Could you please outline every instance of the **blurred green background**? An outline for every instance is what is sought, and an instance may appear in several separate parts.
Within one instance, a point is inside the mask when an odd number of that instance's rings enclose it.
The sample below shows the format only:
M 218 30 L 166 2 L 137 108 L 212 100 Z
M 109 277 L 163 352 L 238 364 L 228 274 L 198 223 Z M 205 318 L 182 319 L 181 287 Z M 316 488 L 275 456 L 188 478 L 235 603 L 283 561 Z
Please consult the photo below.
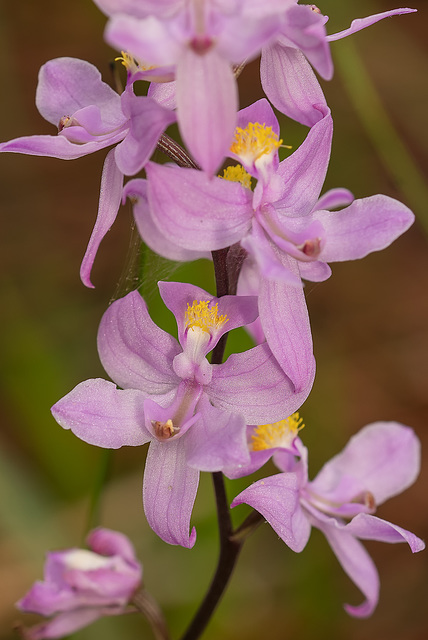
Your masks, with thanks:
M 104 152 L 70 162 L 8 154 L 0 156 L 2 242 L 0 281 L 1 314 L 0 491 L 0 640 L 15 638 L 12 627 L 22 617 L 12 605 L 42 573 L 44 550 L 80 544 L 91 519 L 129 534 L 143 560 L 146 586 L 164 607 L 174 639 L 184 630 L 210 580 L 217 559 L 217 535 L 210 478 L 203 476 L 193 519 L 199 535 L 193 551 L 171 547 L 158 540 L 145 523 L 141 502 L 141 479 L 145 452 L 140 449 L 121 449 L 109 459 L 105 452 L 85 444 L 57 426 L 48 408 L 82 379 L 104 375 L 97 357 L 95 342 L 98 322 L 121 278 L 129 244 L 131 212 L 126 206 L 100 248 L 93 274 L 94 290 L 88 290 L 79 282 L 79 267 L 96 214 L 99 184 Z M 414 209 L 418 220 L 412 229 L 387 250 L 357 262 L 335 265 L 330 281 L 306 286 L 317 360 L 317 375 L 313 391 L 301 412 L 307 426 L 301 436 L 310 448 L 311 476 L 362 426 L 376 420 L 396 420 L 413 426 L 422 441 L 425 460 L 428 452 L 428 253 L 427 248 L 428 206 L 426 179 L 428 167 L 427 88 L 428 53 L 426 0 L 414 0 L 411 5 L 420 13 L 386 20 L 349 39 L 331 44 L 337 70 L 332 82 L 323 84 L 336 123 L 331 165 L 325 187 L 344 186 L 360 197 L 380 192 L 400 199 Z M 381 574 L 381 601 L 372 619 L 361 621 L 347 617 L 342 602 L 360 603 L 360 595 L 342 571 L 325 540 L 315 531 L 303 553 L 293 555 L 266 524 L 246 543 L 231 585 L 203 638 L 255 640 L 263 636 L 278 639 L 418 640 L 427 637 L 428 559 L 426 552 L 414 557 L 406 546 L 367 544 Z M 0 141 L 35 133 L 52 133 L 52 127 L 39 116 L 34 104 L 38 69 L 46 60 L 61 56 L 76 56 L 94 63 L 109 82 L 109 63 L 116 54 L 101 41 L 105 19 L 91 1 L 24 0 L 0 4 Z M 214 292 L 210 263 L 172 265 L 149 257 L 144 291 L 155 319 L 173 332 L 173 327 L 159 305 L 154 281 L 167 278 L 191 281 Z M 378 510 L 379 515 L 428 538 L 427 490 L 428 472 L 426 463 L 416 485 Z M 392 8 L 391 0 L 325 0 L 318 6 L 330 17 L 329 33 L 346 28 L 352 19 Z M 76 635 L 76 640 L 153 637 L 144 621 L 131 617 L 101 621 Z M 240 79 L 242 107 L 262 96 L 256 61 L 245 69 Z M 306 134 L 305 128 L 285 120 L 281 132 L 286 144 L 298 145 Z M 90 506 L 108 464 L 108 479 L 96 514 Z M 227 484 L 231 500 L 249 481 L 245 480 Z M 233 513 L 237 522 L 245 516 L 245 506 Z

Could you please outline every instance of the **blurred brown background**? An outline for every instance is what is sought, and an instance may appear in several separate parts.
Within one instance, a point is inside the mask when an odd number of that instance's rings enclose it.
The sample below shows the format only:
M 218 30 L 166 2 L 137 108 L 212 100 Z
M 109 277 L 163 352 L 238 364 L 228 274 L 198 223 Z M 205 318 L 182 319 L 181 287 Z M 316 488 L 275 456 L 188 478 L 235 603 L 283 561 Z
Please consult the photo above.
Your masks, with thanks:
M 334 265 L 330 281 L 306 286 L 318 366 L 314 391 L 301 412 L 307 426 L 302 435 L 311 452 L 311 476 L 361 427 L 376 420 L 396 420 L 413 426 L 422 441 L 425 464 L 416 485 L 381 508 L 378 514 L 428 539 L 427 487 L 428 479 L 428 250 L 428 209 L 426 179 L 428 168 L 427 94 L 428 44 L 426 37 L 428 10 L 426 0 L 414 0 L 411 4 L 420 13 L 388 19 L 349 39 L 331 44 L 337 69 L 332 83 L 322 83 L 335 119 L 335 139 L 326 187 L 349 187 L 358 198 L 381 192 L 405 201 L 419 218 L 412 229 L 387 250 L 357 262 Z M 13 623 L 22 617 L 12 605 L 42 573 L 44 550 L 80 544 L 88 523 L 89 505 L 106 461 L 106 454 L 58 428 L 48 408 L 82 379 L 103 375 L 94 344 L 98 322 L 119 281 L 129 244 L 130 212 L 126 206 L 99 251 L 93 274 L 95 290 L 84 289 L 77 272 L 95 219 L 104 152 L 70 162 L 9 154 L 0 155 L 2 243 L 0 281 L 1 310 L 0 495 L 0 639 L 11 640 Z M 342 602 L 359 603 L 360 595 L 342 571 L 325 540 L 315 531 L 302 555 L 291 553 L 266 525 L 248 541 L 227 593 L 204 638 L 256 640 L 265 634 L 274 639 L 422 640 L 428 637 L 428 554 L 413 556 L 405 545 L 368 544 L 381 576 L 381 601 L 372 619 L 361 621 L 347 617 Z M 109 63 L 116 54 L 101 41 L 105 19 L 90 0 L 65 3 L 52 0 L 24 1 L 0 4 L 1 141 L 34 133 L 52 133 L 52 129 L 35 110 L 34 99 L 38 70 L 46 60 L 64 55 L 82 58 L 95 64 L 110 82 Z M 114 453 L 98 522 L 131 535 L 144 564 L 146 585 L 164 606 L 174 638 L 184 629 L 210 579 L 217 558 L 217 537 L 210 477 L 203 477 L 193 520 L 199 535 L 193 551 L 170 547 L 158 540 L 145 523 L 140 500 L 144 451 L 127 449 Z M 151 261 L 145 291 L 155 317 L 168 326 L 158 303 L 154 282 L 163 278 L 189 280 L 211 289 L 210 264 L 180 266 Z M 395 7 L 389 0 L 326 0 L 318 6 L 330 17 L 329 33 L 346 28 L 353 19 Z M 101 621 L 76 635 L 76 640 L 153 637 L 145 623 L 131 617 Z M 261 96 L 256 61 L 241 76 L 242 107 Z M 305 137 L 305 128 L 284 121 L 281 135 L 294 146 Z M 231 499 L 249 482 L 245 480 L 228 484 Z M 240 522 L 245 508 L 233 515 Z

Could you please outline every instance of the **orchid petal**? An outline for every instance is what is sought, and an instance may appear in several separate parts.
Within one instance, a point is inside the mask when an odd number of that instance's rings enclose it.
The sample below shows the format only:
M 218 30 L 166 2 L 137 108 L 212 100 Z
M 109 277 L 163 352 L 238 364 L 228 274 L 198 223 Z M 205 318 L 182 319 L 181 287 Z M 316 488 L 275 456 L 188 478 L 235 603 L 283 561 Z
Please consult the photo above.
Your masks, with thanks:
M 323 111 L 323 117 L 312 127 L 304 141 L 294 153 L 279 164 L 278 174 L 282 179 L 282 194 L 274 205 L 278 214 L 296 216 L 304 216 L 310 213 L 317 201 L 324 182 L 330 157 L 333 128 L 332 118 L 328 108 Z
M 326 106 L 324 95 L 313 71 L 302 52 L 291 47 L 285 47 L 279 44 L 263 48 L 262 52 L 260 70 L 262 86 L 269 100 L 278 110 L 294 120 L 310 127 L 314 125 L 323 117 L 316 105 Z
M 204 54 L 195 53 L 191 48 L 186 48 L 179 60 L 176 73 L 176 94 L 178 119 L 181 134 L 190 152 L 196 161 L 208 175 L 212 176 L 221 164 L 229 149 L 236 125 L 236 114 L 238 107 L 238 99 L 236 82 L 229 63 L 213 49 Z
M 260 278 L 258 266 L 254 260 L 249 255 L 244 261 L 239 276 L 237 290 L 237 295 L 258 295 L 260 287 Z M 246 325 L 245 329 L 252 337 L 256 345 L 264 342 L 265 338 L 261 323 L 259 316 L 253 323 Z
M 239 184 L 217 178 L 210 179 L 202 172 L 191 169 L 159 165 L 149 162 L 146 167 L 148 183 L 148 197 L 153 219 L 168 241 L 190 250 L 210 251 L 228 246 L 240 240 L 250 227 L 253 211 L 251 202 L 252 192 Z
M 67 583 L 73 590 L 91 593 L 85 598 L 83 595 L 83 604 L 87 606 L 99 606 L 106 603 L 106 597 L 111 600 L 110 606 L 126 606 L 130 593 L 138 587 L 140 583 L 140 577 L 135 575 L 120 558 L 116 558 L 113 566 L 87 571 L 83 571 L 80 569 L 67 569 L 64 577 Z M 128 570 L 123 572 L 115 571 L 114 569 L 122 566 Z M 102 585 L 102 593 L 100 593 L 100 585 Z
M 241 245 L 248 253 L 257 265 L 261 277 L 282 282 L 285 284 L 301 288 L 301 282 L 300 275 L 293 272 L 284 265 L 279 256 L 279 252 L 276 249 L 272 241 L 266 237 L 265 233 L 256 219 L 254 219 L 251 231 L 247 236 L 242 239 Z
M 76 608 L 76 595 L 74 595 L 68 585 L 64 585 L 64 575 L 65 571 L 64 558 L 67 552 L 59 552 L 55 554 L 49 554 L 45 566 L 45 581 L 37 581 L 25 595 L 17 604 L 18 608 L 24 611 L 38 613 L 43 616 L 50 616 L 59 611 L 65 611 Z
M 120 13 L 113 16 L 107 24 L 105 32 L 105 40 L 116 49 L 130 51 L 135 57 L 150 66 L 162 67 L 175 64 L 181 50 L 181 44 L 168 29 L 168 22 L 151 15 L 143 19 L 136 18 Z
M 136 389 L 120 390 L 111 382 L 99 378 L 82 382 L 52 407 L 51 411 L 56 421 L 65 429 L 71 429 L 73 433 L 86 442 L 100 447 L 116 449 L 125 446 L 139 446 L 149 441 L 150 437 L 144 426 L 144 401 L 147 395 Z
M 123 139 L 125 132 L 121 131 L 112 136 L 105 136 L 100 140 L 96 138 L 93 141 L 82 144 L 75 144 L 62 135 L 36 135 L 17 138 L 0 144 L 0 152 L 22 153 L 26 155 L 45 156 L 68 160 L 79 158 L 88 155 L 113 144 Z
M 402 492 L 413 483 L 418 475 L 420 467 L 420 443 L 412 429 L 395 422 L 378 422 L 366 426 L 350 439 L 344 450 L 326 463 L 311 484 L 311 489 L 318 494 L 323 495 L 327 493 L 334 499 L 343 501 L 354 496 L 344 496 L 339 486 L 343 477 L 350 477 L 359 481 L 362 490 L 370 491 L 374 498 L 377 506 L 389 498 Z
M 300 505 L 299 498 L 299 484 L 297 475 L 293 473 L 282 473 L 265 478 L 256 482 L 239 494 L 231 503 L 232 508 L 239 504 L 246 503 L 261 513 L 281 539 L 295 552 L 302 552 L 309 539 L 311 528 L 310 524 Z
M 138 562 L 136 557 L 135 550 L 129 539 L 123 534 L 119 532 L 102 527 L 98 527 L 90 532 L 86 540 L 89 548 L 96 553 L 103 556 L 112 556 L 117 555 L 124 559 L 127 562 L 132 564 Z
M 325 230 L 325 244 L 319 258 L 326 262 L 342 261 L 361 258 L 374 251 L 380 250 L 388 246 L 411 226 L 414 221 L 414 215 L 405 205 L 394 199 L 383 195 L 376 195 L 364 199 L 356 200 L 348 207 L 338 212 L 317 211 L 312 216 L 321 222 Z
M 118 130 L 123 128 L 126 120 L 125 116 L 121 111 L 121 117 L 118 123 L 105 122 L 100 107 L 94 104 L 90 104 L 81 108 L 74 113 L 71 120 L 75 124 L 67 126 L 66 123 L 60 131 L 60 134 L 66 137 L 73 142 L 73 132 L 77 132 L 82 136 L 87 135 L 86 139 L 80 138 L 77 143 L 91 141 L 94 136 L 102 137 L 100 136 L 110 135 Z
M 368 540 L 374 540 L 389 543 L 399 543 L 406 542 L 413 553 L 419 552 L 425 549 L 425 542 L 412 533 L 394 524 L 369 514 L 361 513 L 356 516 L 347 524 L 342 527 L 338 524 L 339 529 L 345 531 L 358 538 Z
M 396 15 L 400 15 L 418 11 L 416 9 L 406 8 L 400 8 L 376 14 L 363 18 L 353 20 L 349 28 L 345 30 L 327 36 L 327 41 L 330 42 L 340 39 L 357 32 L 385 18 Z
M 222 472 L 230 479 L 235 479 L 251 475 L 253 473 L 258 470 L 271 458 L 275 451 L 275 449 L 267 449 L 256 451 L 252 451 L 250 448 L 250 461 L 246 464 L 241 464 L 227 468 Z M 250 446 L 249 442 L 246 446 Z
M 221 365 L 213 365 L 213 377 L 211 383 L 207 386 L 206 391 L 215 406 L 226 411 L 243 414 L 247 424 L 262 424 L 279 421 L 295 412 L 301 405 L 309 394 L 312 382 L 302 391 L 295 393 L 293 384 L 283 372 L 266 343 L 253 348 L 243 353 L 233 354 Z
M 81 608 L 74 611 L 67 611 L 60 614 L 48 621 L 46 621 L 24 630 L 26 640 L 44 640 L 50 639 L 52 640 L 62 638 L 75 632 L 90 624 L 106 614 L 102 609 L 87 609 Z M 117 610 L 117 614 L 122 613 L 122 610 Z
M 311 7 L 306 5 L 297 5 L 290 8 L 285 14 L 282 28 L 282 32 L 297 48 L 303 52 L 308 60 L 323 78 L 327 80 L 331 80 L 333 73 L 333 64 L 331 58 L 330 48 L 326 39 L 325 18 L 323 15 L 312 11 Z
M 187 464 L 192 467 L 201 471 L 213 472 L 222 471 L 228 467 L 242 466 L 249 462 L 249 455 L 246 437 L 246 427 L 244 419 L 241 415 L 221 411 L 211 405 L 207 396 L 203 394 L 197 409 L 200 413 L 200 418 L 198 422 L 187 436 L 185 442 L 187 454 Z
M 108 374 L 121 388 L 141 389 L 147 393 L 154 394 L 164 394 L 179 384 L 180 380 L 174 373 L 172 367 L 172 361 L 177 354 L 181 352 L 181 348 L 174 338 L 154 324 L 148 313 L 146 304 L 137 291 L 133 291 L 123 298 L 115 301 L 106 311 L 101 321 L 98 333 L 98 349 L 101 361 Z
M 349 190 L 342 188 L 336 188 L 328 191 L 322 195 L 316 204 L 315 209 L 318 210 L 329 210 L 344 207 L 350 205 L 355 199 L 353 195 Z
M 194 527 L 189 537 L 190 520 L 199 480 L 199 471 L 187 466 L 186 451 L 183 439 L 162 442 L 152 441 L 147 457 L 143 483 L 143 502 L 145 514 L 151 528 L 165 541 L 171 544 L 192 548 L 196 539 L 196 532 Z
M 248 126 L 249 123 L 258 123 L 263 124 L 267 127 L 271 127 L 273 132 L 279 137 L 280 133 L 280 129 L 278 120 L 269 102 L 264 98 L 262 98 L 243 109 L 238 112 L 237 119 L 237 127 L 244 129 Z
M 155 100 L 159 104 L 165 108 L 173 110 L 176 109 L 176 84 L 175 80 L 170 82 L 151 82 L 148 91 L 147 95 Z
M 315 361 L 313 353 L 312 337 L 307 308 L 302 287 L 291 286 L 282 282 L 278 282 L 261 277 L 260 285 L 259 308 L 262 327 L 267 341 L 277 361 L 294 385 L 296 393 L 305 389 L 313 382 L 315 367 Z M 299 269 L 295 260 L 282 255 L 282 262 L 287 265 L 291 272 L 299 276 Z
M 379 595 L 379 576 L 376 568 L 370 556 L 364 547 L 356 538 L 342 530 L 317 522 L 312 523 L 322 531 L 345 572 L 365 596 L 366 600 L 361 605 L 357 606 L 345 605 L 346 611 L 351 615 L 358 617 L 367 617 L 371 615 L 376 607 Z
M 196 260 L 202 258 L 211 258 L 210 252 L 193 251 L 188 249 L 184 249 L 166 239 L 161 230 L 157 227 L 152 218 L 147 196 L 147 181 L 142 179 L 135 179 L 127 182 L 123 190 L 123 199 L 130 197 L 132 202 L 134 218 L 141 237 L 146 244 L 156 253 L 170 260 L 179 262 Z
M 257 16 L 252 10 L 248 11 L 246 4 L 239 7 L 238 11 L 235 11 L 235 15 L 231 15 L 229 8 L 230 3 L 225 4 L 226 10 L 229 14 L 226 21 L 224 19 L 221 29 L 216 40 L 216 47 L 220 55 L 234 64 L 239 64 L 244 60 L 249 60 L 259 55 L 261 49 L 280 32 L 281 22 L 278 18 L 278 13 L 269 7 L 267 11 L 260 11 Z M 283 9 L 279 11 L 282 13 Z
M 57 126 L 63 116 L 71 116 L 84 107 L 96 105 L 100 110 L 103 123 L 113 129 L 120 127 L 126 120 L 121 109 L 120 96 L 108 85 L 102 81 L 100 72 L 95 66 L 83 60 L 69 57 L 63 57 L 48 61 L 40 68 L 38 85 L 36 93 L 36 106 L 43 117 L 49 122 Z
M 107 155 L 105 160 L 102 174 L 98 212 L 97 217 L 80 269 L 80 277 L 84 285 L 93 289 L 94 286 L 91 281 L 90 276 L 94 260 L 100 244 L 104 237 L 111 227 L 115 220 L 120 206 L 122 193 L 123 181 L 123 176 L 116 164 L 113 148 Z
M 314 282 L 321 282 L 326 280 L 330 277 L 332 272 L 331 269 L 327 263 L 319 261 L 305 262 L 299 261 L 299 269 L 302 280 L 303 279 Z
M 122 96 L 122 105 L 124 112 L 130 119 L 130 129 L 126 137 L 115 149 L 115 159 L 121 171 L 126 175 L 133 175 L 139 172 L 147 162 L 155 149 L 158 141 L 164 130 L 177 119 L 174 112 L 159 105 L 154 99 L 143 96 L 136 96 L 128 89 Z

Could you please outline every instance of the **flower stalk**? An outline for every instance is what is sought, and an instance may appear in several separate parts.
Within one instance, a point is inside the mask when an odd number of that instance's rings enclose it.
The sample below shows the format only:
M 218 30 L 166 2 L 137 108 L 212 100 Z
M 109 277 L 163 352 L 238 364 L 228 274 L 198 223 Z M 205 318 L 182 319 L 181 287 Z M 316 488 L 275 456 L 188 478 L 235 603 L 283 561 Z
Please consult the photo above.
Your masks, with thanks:
M 147 619 L 152 629 L 155 639 L 156 640 L 170 640 L 170 635 L 163 613 L 155 599 L 144 589 L 140 590 L 133 596 L 132 603 Z

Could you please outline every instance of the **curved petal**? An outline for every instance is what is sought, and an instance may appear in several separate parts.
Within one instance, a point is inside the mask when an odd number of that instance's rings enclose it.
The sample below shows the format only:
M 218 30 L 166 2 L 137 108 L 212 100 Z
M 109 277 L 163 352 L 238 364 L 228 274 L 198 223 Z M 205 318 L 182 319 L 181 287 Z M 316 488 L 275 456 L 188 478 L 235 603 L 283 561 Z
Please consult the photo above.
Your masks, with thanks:
M 253 193 L 239 184 L 217 178 L 210 179 L 202 172 L 192 169 L 185 169 L 177 167 L 159 165 L 149 162 L 146 167 L 148 183 L 148 199 L 153 219 L 168 241 L 190 250 L 210 251 L 226 247 L 239 241 L 249 229 L 253 212 L 251 201 Z
M 310 213 L 317 201 L 324 182 L 330 157 L 333 128 L 333 122 L 330 112 L 327 108 L 322 111 L 323 117 L 312 127 L 304 141 L 294 153 L 280 163 L 277 174 L 282 178 L 282 192 L 274 206 L 280 215 L 304 216 Z
M 214 48 L 203 54 L 196 53 L 192 48 L 188 47 L 183 51 L 177 66 L 176 80 L 177 115 L 181 134 L 190 152 L 196 161 L 208 175 L 212 176 L 222 163 L 229 150 L 236 124 L 236 114 L 238 107 L 238 98 L 236 82 L 229 62 L 220 56 Z
M 321 14 L 313 11 L 311 6 L 303 5 L 295 6 L 291 7 L 285 14 L 282 32 L 296 47 L 304 53 L 306 57 L 313 66 L 324 79 L 329 80 L 333 77 L 333 65 L 329 45 L 326 38 L 326 31 L 325 26 L 326 18 Z
M 389 543 L 397 543 L 406 542 L 414 554 L 425 549 L 425 542 L 412 533 L 394 524 L 369 514 L 364 513 L 360 513 L 352 519 L 352 521 L 343 526 L 343 530 L 361 539 L 374 540 Z
M 140 391 L 132 389 L 120 390 L 111 382 L 101 379 L 93 379 L 82 382 L 53 406 L 51 410 L 56 421 L 65 429 L 71 429 L 73 433 L 86 442 L 100 447 L 116 449 L 125 446 L 139 446 L 149 441 L 150 437 L 144 426 L 144 402 L 146 395 Z
M 223 365 L 213 365 L 213 377 L 211 383 L 207 386 L 206 391 L 215 406 L 226 411 L 243 414 L 247 424 L 264 424 L 278 421 L 294 413 L 301 405 L 309 394 L 312 382 L 303 391 L 296 393 L 290 379 L 286 376 L 277 362 L 267 344 L 264 343 L 242 353 L 231 355 Z
M 185 440 L 187 464 L 192 467 L 199 470 L 212 472 L 225 470 L 229 467 L 237 467 L 248 464 L 250 458 L 246 438 L 246 426 L 243 416 L 218 410 L 210 404 L 207 396 L 203 395 L 196 409 L 200 412 L 200 417 L 198 422 L 187 435 Z
M 36 135 L 17 138 L 0 144 L 0 152 L 4 152 L 19 153 L 27 155 L 44 156 L 67 160 L 79 158 L 88 155 L 113 144 L 123 139 L 125 134 L 123 131 L 111 136 L 107 136 L 100 140 L 95 139 L 80 145 L 69 141 L 66 137 L 59 135 Z
M 328 191 L 322 195 L 316 204 L 315 209 L 318 210 L 324 209 L 329 210 L 337 208 L 341 208 L 350 205 L 355 199 L 352 193 L 348 189 L 342 188 L 335 188 Z
M 394 199 L 383 195 L 376 195 L 367 198 L 356 200 L 348 207 L 338 212 L 318 211 L 313 214 L 313 218 L 320 221 L 325 231 L 325 244 L 320 254 L 320 259 L 326 262 L 342 261 L 361 258 L 374 251 L 380 250 L 388 246 L 414 223 L 414 214 L 405 205 Z
M 318 494 L 334 494 L 337 500 L 344 501 L 353 497 L 344 495 L 340 485 L 343 477 L 347 477 L 359 481 L 361 489 L 368 490 L 374 497 L 376 504 L 380 504 L 389 498 L 402 492 L 414 482 L 419 473 L 420 465 L 420 443 L 412 429 L 396 422 L 378 422 L 366 426 L 351 438 L 344 450 L 326 463 L 311 484 L 311 488 Z
M 123 176 L 116 164 L 114 155 L 115 151 L 112 149 L 107 155 L 104 163 L 101 182 L 100 194 L 97 218 L 80 268 L 80 276 L 83 283 L 88 287 L 93 288 L 94 286 L 91 281 L 90 276 L 94 260 L 100 244 L 102 240 L 111 227 L 115 220 L 120 206 L 122 193 L 123 181 Z
M 406 8 L 397 9 L 391 10 L 363 18 L 353 20 L 349 28 L 340 32 L 326 36 L 329 42 L 337 40 L 357 32 L 387 17 L 409 13 L 417 11 L 416 9 Z
M 174 373 L 172 367 L 173 358 L 182 351 L 176 340 L 153 323 L 148 313 L 146 304 L 138 292 L 135 291 L 116 301 L 107 309 L 101 321 L 98 333 L 98 349 L 101 361 L 107 373 L 121 388 L 129 388 L 140 389 L 150 394 L 164 394 L 179 384 L 180 380 Z
M 191 261 L 203 258 L 211 258 L 210 252 L 195 251 L 182 248 L 167 239 L 152 219 L 147 197 L 147 181 L 142 179 L 135 179 L 127 182 L 124 187 L 123 192 L 123 199 L 129 197 L 132 202 L 134 218 L 139 232 L 144 242 L 156 253 L 172 261 Z
M 327 263 L 319 261 L 307 262 L 299 261 L 299 269 L 301 278 L 309 281 L 316 282 L 321 282 L 326 280 L 330 277 L 332 272 L 331 269 Z
M 291 47 L 285 47 L 279 44 L 274 44 L 263 49 L 261 58 L 260 73 L 263 88 L 271 103 L 281 112 L 304 125 L 311 127 L 323 117 L 316 105 L 326 106 L 325 98 L 314 72 L 302 52 Z
M 306 389 L 314 380 L 315 362 L 313 352 L 312 337 L 308 313 L 303 288 L 289 285 L 285 283 L 271 280 L 261 277 L 260 284 L 259 307 L 261 323 L 268 344 L 280 366 L 293 383 L 296 392 Z M 295 260 L 282 255 L 282 263 L 286 262 L 291 272 L 299 276 L 299 269 Z
M 196 532 L 194 527 L 189 537 L 190 520 L 199 482 L 199 471 L 187 466 L 184 439 L 161 442 L 153 441 L 150 445 L 145 468 L 143 484 L 143 502 L 145 514 L 149 524 L 158 536 L 170 544 L 179 545 L 189 548 L 193 547 L 196 539 Z
M 350 534 L 346 532 L 316 521 L 311 523 L 322 531 L 345 572 L 365 596 L 366 600 L 361 605 L 357 606 L 345 605 L 346 611 L 351 615 L 358 617 L 367 617 L 371 615 L 376 607 L 379 596 L 379 576 L 376 568 L 370 556 L 362 544 Z
M 100 72 L 95 66 L 86 61 L 69 57 L 52 59 L 42 66 L 39 72 L 39 80 L 36 95 L 36 106 L 43 117 L 57 127 L 63 116 L 71 116 L 78 110 L 91 105 L 96 105 L 100 110 L 103 123 L 113 129 L 122 126 L 126 120 L 121 109 L 120 96 L 108 85 L 102 81 Z
M 299 498 L 299 484 L 297 475 L 293 473 L 282 473 L 265 478 L 256 482 L 239 494 L 231 503 L 232 508 L 239 504 L 246 503 L 261 513 L 281 539 L 295 552 L 302 552 L 309 539 L 311 526 L 300 505 Z

